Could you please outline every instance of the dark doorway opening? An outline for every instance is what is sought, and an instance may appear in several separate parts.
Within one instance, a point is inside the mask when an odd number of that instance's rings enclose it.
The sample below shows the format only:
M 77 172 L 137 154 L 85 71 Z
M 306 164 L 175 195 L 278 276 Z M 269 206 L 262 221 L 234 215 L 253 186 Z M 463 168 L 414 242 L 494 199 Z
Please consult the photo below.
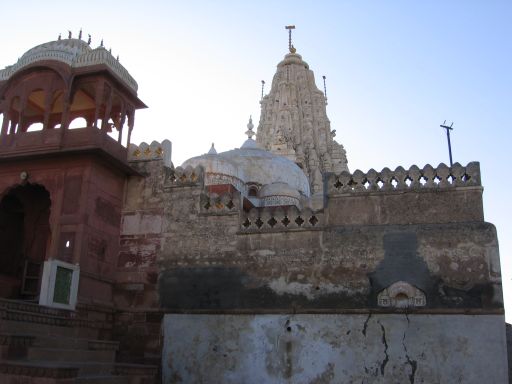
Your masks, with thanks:
M 49 222 L 51 202 L 49 192 L 41 185 L 27 183 L 10 189 L 0 200 L 0 297 L 13 299 L 38 300 L 40 287 L 40 278 L 50 239 L 50 226 Z

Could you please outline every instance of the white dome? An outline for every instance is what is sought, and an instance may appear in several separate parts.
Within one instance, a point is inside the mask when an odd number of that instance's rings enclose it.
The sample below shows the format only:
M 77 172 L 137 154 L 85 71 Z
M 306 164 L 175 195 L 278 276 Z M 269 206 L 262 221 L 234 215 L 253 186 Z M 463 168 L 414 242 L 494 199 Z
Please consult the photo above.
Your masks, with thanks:
M 35 47 L 26 52 L 21 58 L 21 60 L 29 59 L 34 57 L 38 57 L 42 55 L 49 56 L 53 53 L 58 56 L 61 60 L 65 58 L 68 59 L 66 61 L 70 64 L 79 56 L 92 50 L 90 46 L 86 42 L 79 39 L 63 39 L 55 41 L 42 44 Z
M 276 196 L 285 196 L 292 197 L 298 199 L 301 197 L 298 191 L 291 188 L 288 184 L 281 182 L 275 182 L 275 183 L 264 185 L 258 192 L 258 197 L 262 198 L 266 198 Z
M 248 138 L 241 148 L 217 154 L 208 154 L 192 158 L 183 163 L 182 167 L 202 165 L 205 169 L 205 173 L 208 181 L 208 174 L 215 175 L 224 175 L 239 179 L 245 184 L 254 184 L 264 186 L 276 183 L 280 183 L 282 191 L 284 184 L 288 186 L 287 191 L 293 190 L 308 197 L 310 196 L 309 182 L 303 171 L 292 161 L 284 157 L 272 153 L 259 148 L 254 140 Z M 289 197 L 289 192 L 285 195 Z

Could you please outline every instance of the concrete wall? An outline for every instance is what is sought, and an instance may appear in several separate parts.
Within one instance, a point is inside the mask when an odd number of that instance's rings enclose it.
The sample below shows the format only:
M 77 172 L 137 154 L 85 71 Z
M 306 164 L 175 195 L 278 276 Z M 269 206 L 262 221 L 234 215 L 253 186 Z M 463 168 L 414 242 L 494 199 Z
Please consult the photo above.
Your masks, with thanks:
M 426 383 L 430 384 L 441 383 L 507 383 L 507 362 L 504 319 L 502 315 L 409 315 L 401 314 L 379 315 L 306 315 L 183 315 L 169 314 L 164 316 L 164 342 L 162 365 L 164 383 L 345 383 Z

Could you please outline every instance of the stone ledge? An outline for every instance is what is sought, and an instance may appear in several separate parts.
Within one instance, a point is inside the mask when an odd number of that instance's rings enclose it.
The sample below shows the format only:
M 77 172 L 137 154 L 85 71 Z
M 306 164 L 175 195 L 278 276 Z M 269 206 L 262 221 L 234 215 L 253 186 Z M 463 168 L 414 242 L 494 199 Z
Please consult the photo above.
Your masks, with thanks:
M 26 362 L 0 361 L 0 374 L 12 375 L 19 376 L 40 377 L 61 379 L 77 377 L 79 368 L 75 367 L 63 367 L 56 364 L 44 363 Z

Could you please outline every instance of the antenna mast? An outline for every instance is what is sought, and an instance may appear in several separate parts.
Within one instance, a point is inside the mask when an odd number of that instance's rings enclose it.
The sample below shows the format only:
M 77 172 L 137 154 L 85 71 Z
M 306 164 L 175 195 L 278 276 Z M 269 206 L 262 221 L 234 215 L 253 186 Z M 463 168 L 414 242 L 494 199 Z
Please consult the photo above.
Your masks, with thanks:
M 446 119 L 440 126 L 441 128 L 446 129 L 448 145 L 449 153 L 450 167 L 454 166 L 453 165 L 452 156 L 451 144 L 450 135 L 450 131 L 454 129 L 452 128 L 453 124 L 453 121 L 450 126 L 447 126 L 446 123 Z

